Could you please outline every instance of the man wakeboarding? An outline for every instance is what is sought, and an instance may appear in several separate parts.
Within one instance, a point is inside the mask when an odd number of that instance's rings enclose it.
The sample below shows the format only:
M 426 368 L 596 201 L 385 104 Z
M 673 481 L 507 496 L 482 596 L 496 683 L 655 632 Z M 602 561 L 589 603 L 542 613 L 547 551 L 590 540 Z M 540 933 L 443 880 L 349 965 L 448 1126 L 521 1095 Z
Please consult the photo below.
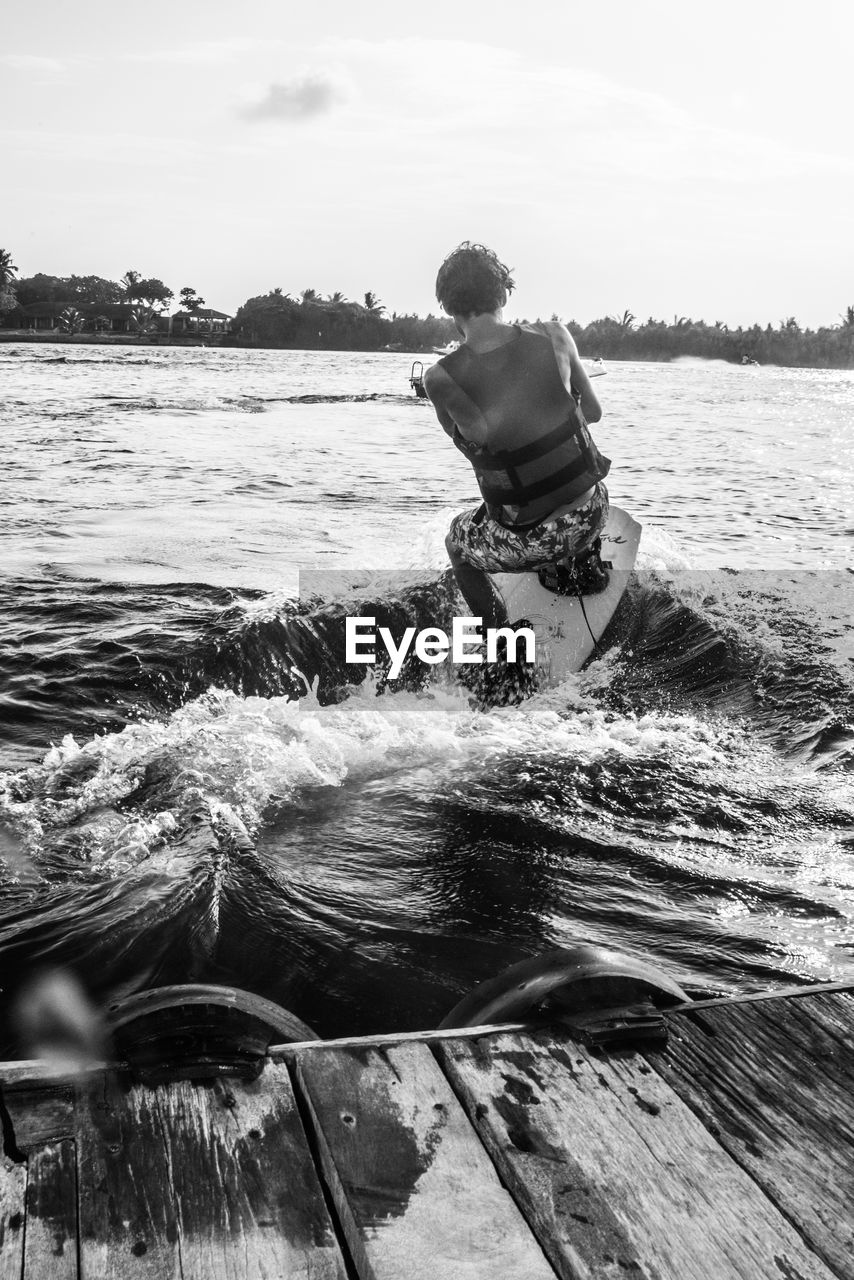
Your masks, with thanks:
M 473 466 L 483 501 L 480 507 L 460 513 L 452 520 L 446 544 L 459 588 L 474 617 L 482 617 L 484 627 L 498 627 L 508 622 L 502 602 L 488 575 L 501 572 L 552 571 L 554 566 L 570 566 L 589 556 L 608 515 L 608 494 L 603 482 L 611 463 L 597 450 L 586 424 L 599 421 L 603 412 L 570 332 L 561 322 L 545 322 L 533 326 L 505 323 L 502 312 L 514 283 L 509 270 L 486 246 L 464 242 L 445 259 L 437 275 L 436 296 L 444 311 L 452 317 L 462 342 L 425 372 L 424 385 L 442 427 Z

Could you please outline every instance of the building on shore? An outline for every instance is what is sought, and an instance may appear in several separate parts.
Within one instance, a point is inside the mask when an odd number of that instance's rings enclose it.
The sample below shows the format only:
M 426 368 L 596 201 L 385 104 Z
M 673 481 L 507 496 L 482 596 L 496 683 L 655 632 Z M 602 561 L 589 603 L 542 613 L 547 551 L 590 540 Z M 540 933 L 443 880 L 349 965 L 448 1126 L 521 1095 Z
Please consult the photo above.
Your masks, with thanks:
M 63 299 L 50 299 L 15 307 L 0 320 L 3 329 L 12 333 L 66 336 L 120 336 L 171 339 L 194 338 L 221 338 L 230 332 L 233 316 L 211 308 L 202 308 L 196 313 L 180 311 L 173 315 L 166 315 L 135 303 L 82 303 L 78 305 Z
M 201 308 L 195 312 L 180 311 L 168 318 L 170 333 L 176 336 L 182 336 L 223 335 L 229 331 L 233 317 L 229 315 L 210 308 Z

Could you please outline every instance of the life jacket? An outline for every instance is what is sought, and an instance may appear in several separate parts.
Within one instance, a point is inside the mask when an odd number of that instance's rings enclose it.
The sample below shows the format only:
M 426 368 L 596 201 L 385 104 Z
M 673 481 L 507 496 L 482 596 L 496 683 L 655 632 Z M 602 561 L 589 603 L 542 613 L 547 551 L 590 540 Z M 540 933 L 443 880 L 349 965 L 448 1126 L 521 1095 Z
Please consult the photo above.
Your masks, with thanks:
M 524 412 L 527 422 L 548 412 L 553 421 L 556 409 L 567 414 L 565 420 L 532 436 L 516 448 L 494 450 L 468 441 L 456 429 L 452 440 L 473 466 L 482 497 L 492 518 L 511 527 L 536 524 L 560 506 L 574 501 L 607 475 L 611 464 L 596 448 L 580 406 L 580 396 L 574 388 L 570 394 L 562 380 L 550 338 L 529 330 L 520 330 L 520 340 L 486 354 L 495 357 L 506 351 L 508 358 L 475 363 L 458 350 L 439 362 L 488 418 L 507 405 L 507 396 L 512 398 L 511 420 Z

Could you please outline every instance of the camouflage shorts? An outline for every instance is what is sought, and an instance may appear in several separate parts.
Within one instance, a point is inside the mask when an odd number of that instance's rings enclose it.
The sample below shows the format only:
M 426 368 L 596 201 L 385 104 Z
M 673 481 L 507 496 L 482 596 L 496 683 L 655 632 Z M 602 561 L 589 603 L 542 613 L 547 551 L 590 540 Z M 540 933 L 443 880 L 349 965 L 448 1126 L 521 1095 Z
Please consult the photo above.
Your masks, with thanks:
M 488 515 L 484 506 L 460 513 L 450 522 L 449 539 L 463 560 L 475 567 L 489 573 L 522 571 L 567 561 L 578 555 L 595 539 L 607 519 L 609 504 L 607 489 L 599 482 L 590 501 L 572 511 L 522 531 L 516 531 L 501 524 Z

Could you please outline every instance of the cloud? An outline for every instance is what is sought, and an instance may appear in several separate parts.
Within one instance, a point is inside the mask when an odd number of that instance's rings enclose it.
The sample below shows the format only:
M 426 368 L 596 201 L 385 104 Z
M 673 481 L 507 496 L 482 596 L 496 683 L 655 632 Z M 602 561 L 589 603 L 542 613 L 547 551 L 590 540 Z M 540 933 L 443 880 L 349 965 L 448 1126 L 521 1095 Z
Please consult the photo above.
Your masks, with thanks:
M 251 121 L 275 120 L 286 121 L 302 121 L 328 113 L 345 95 L 339 82 L 327 73 L 313 73 L 294 77 L 287 81 L 271 84 L 262 98 L 241 108 L 238 113 L 245 119 Z
M 12 53 L 0 55 L 0 64 L 14 70 L 29 72 L 37 72 L 41 71 L 54 72 L 63 71 L 64 63 L 58 59 L 37 55 Z
M 831 155 L 813 147 L 806 149 L 784 135 L 770 136 L 750 126 L 729 127 L 653 88 L 641 88 L 594 69 L 560 63 L 503 47 L 426 36 L 384 40 L 334 39 L 312 50 L 327 65 L 339 65 L 358 88 L 358 98 L 344 125 L 362 148 L 369 137 L 374 163 L 402 177 L 401 163 L 414 156 L 417 175 L 440 181 L 462 192 L 482 191 L 484 182 L 521 200 L 577 199 L 581 191 L 600 182 L 636 182 L 671 195 L 675 188 L 744 190 L 796 178 L 842 178 L 854 172 L 854 161 L 846 154 Z
M 232 60 L 242 55 L 269 49 L 272 43 L 277 42 L 263 41 L 254 37 L 237 37 L 228 40 L 206 41 L 178 48 L 157 50 L 143 53 L 126 53 L 123 60 L 141 63 L 169 63 L 181 65 L 213 65 Z

